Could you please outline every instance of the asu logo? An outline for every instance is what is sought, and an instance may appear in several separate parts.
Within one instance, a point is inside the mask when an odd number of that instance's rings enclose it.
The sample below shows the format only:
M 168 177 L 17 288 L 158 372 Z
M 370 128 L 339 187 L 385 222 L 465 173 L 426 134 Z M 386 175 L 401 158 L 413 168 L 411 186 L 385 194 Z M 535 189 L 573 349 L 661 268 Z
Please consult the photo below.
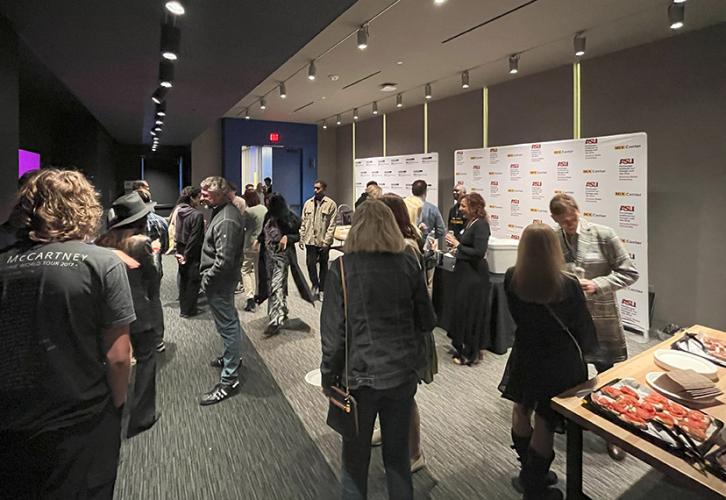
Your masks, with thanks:
M 515 168 L 519 168 L 519 164 L 518 163 L 514 163 L 510 165 L 510 168 L 515 169 Z
M 490 185 L 493 186 L 497 186 L 499 185 L 498 181 L 493 180 L 493 181 L 490 182 Z
M 497 220 L 499 219 L 499 215 L 494 214 L 490 214 L 490 219 L 493 220 Z M 491 209 L 491 206 L 490 207 Z
M 598 139 L 596 138 L 585 139 L 585 144 L 598 144 Z
M 490 148 L 489 152 L 490 151 L 492 153 L 496 153 L 498 150 L 498 148 Z
M 600 184 L 596 181 L 587 181 L 586 183 L 586 187 L 589 188 L 597 188 L 599 185 Z
M 481 166 L 479 165 L 473 165 L 472 169 L 475 170 L 481 170 Z
M 511 234 L 510 239 L 516 240 L 520 240 L 520 236 L 518 235 L 512 235 Z
M 533 181 L 532 183 L 532 187 L 542 187 L 542 181 Z
M 567 167 L 569 166 L 569 162 L 567 161 L 560 161 L 557 163 L 557 167 Z
M 620 211 L 623 212 L 635 212 L 635 206 L 629 205 L 621 205 L 620 207 Z
M 518 205 L 520 204 L 520 200 L 518 199 L 512 199 L 511 202 L 512 205 Z
M 532 144 L 531 149 L 541 149 L 541 144 Z
M 462 151 L 458 151 L 456 152 L 457 156 L 463 156 L 464 152 Z
M 620 159 L 619 164 L 622 165 L 630 165 L 634 164 L 634 159 L 632 158 L 622 158 L 624 159 Z
M 637 305 L 636 301 L 628 299 L 622 299 L 621 303 L 623 306 L 627 306 L 635 308 Z
M 532 222 L 534 224 L 541 224 L 543 223 L 542 219 L 533 219 Z

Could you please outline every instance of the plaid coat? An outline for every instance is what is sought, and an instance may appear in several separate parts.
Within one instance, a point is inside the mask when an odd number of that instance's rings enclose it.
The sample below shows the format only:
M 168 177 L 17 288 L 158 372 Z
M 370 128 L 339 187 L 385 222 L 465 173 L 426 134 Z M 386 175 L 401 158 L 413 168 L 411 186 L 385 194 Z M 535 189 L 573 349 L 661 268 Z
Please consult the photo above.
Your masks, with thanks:
M 587 296 L 587 304 L 596 328 L 600 348 L 599 353 L 592 361 L 607 363 L 624 361 L 627 357 L 627 350 L 615 292 L 636 282 L 639 274 L 623 243 L 611 228 L 601 225 L 593 224 L 580 216 L 578 228 L 578 238 L 576 251 L 571 251 L 570 246 L 566 241 L 564 231 L 560 228 L 558 235 L 565 257 L 566 262 L 584 269 L 584 278 L 594 281 L 598 289 L 595 294 Z

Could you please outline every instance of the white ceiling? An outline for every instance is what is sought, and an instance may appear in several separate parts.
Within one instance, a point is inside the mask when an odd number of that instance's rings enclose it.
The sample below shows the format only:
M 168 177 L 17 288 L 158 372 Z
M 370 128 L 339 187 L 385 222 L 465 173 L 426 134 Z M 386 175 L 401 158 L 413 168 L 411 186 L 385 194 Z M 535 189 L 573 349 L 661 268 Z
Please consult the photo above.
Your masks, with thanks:
M 315 123 L 327 119 L 329 125 L 334 125 L 336 114 L 343 113 L 343 124 L 352 122 L 352 108 L 358 107 L 361 121 L 372 116 L 371 103 L 377 100 L 380 112 L 395 112 L 395 95 L 377 89 L 382 82 L 395 82 L 403 96 L 404 107 L 419 104 L 424 100 L 424 84 L 432 82 L 434 100 L 464 92 L 460 85 L 460 71 L 469 69 L 472 89 L 495 84 L 516 77 L 508 74 L 508 55 L 521 52 L 518 78 L 574 62 L 572 37 L 579 31 L 584 31 L 587 38 L 587 51 L 584 60 L 726 21 L 726 0 L 691 0 L 685 3 L 685 27 L 677 31 L 670 30 L 667 11 L 670 0 L 449 0 L 442 5 L 434 5 L 433 0 L 359 0 L 224 115 L 228 117 L 243 116 L 247 107 L 252 118 L 277 121 Z M 386 9 L 370 24 L 368 48 L 362 51 L 356 47 L 355 29 Z M 450 37 L 520 6 L 525 6 L 447 43 L 441 43 Z M 307 80 L 307 63 L 316 58 L 317 80 Z M 288 98 L 280 99 L 277 85 L 285 80 Z M 381 73 L 347 89 L 342 88 L 377 71 Z M 266 94 L 267 108 L 264 112 L 259 109 L 259 98 Z M 338 81 L 331 81 L 328 75 L 339 75 Z M 337 43 L 352 33 L 352 36 L 336 47 Z

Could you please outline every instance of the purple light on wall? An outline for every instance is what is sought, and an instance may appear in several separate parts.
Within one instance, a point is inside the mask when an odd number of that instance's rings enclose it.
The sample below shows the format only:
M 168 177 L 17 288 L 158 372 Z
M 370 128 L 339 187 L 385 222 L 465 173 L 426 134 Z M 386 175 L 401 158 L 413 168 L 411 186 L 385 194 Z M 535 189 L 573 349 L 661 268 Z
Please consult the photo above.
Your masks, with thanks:
M 18 157 L 19 161 L 18 166 L 18 177 L 20 177 L 27 172 L 39 169 L 40 167 L 40 154 L 20 149 L 18 151 Z

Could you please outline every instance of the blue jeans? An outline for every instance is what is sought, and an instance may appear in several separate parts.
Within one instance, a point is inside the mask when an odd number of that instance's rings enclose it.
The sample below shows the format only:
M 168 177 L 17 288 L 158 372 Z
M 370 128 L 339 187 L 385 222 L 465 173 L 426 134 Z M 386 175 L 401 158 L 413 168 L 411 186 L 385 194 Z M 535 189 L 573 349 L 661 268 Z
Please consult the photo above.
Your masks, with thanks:
M 234 288 L 232 287 L 229 292 L 225 291 L 211 290 L 206 290 L 207 300 L 218 332 L 222 338 L 224 346 L 223 359 L 224 365 L 221 374 L 220 383 L 229 384 L 237 380 L 240 366 L 241 344 L 241 337 L 242 331 L 237 311 L 234 302 Z
M 376 390 L 366 387 L 351 391 L 357 402 L 358 409 L 359 433 L 354 439 L 343 439 L 342 498 L 346 500 L 362 500 L 367 498 L 367 488 L 368 472 L 371 453 L 371 440 L 375 419 L 379 415 L 383 440 L 383 458 L 389 499 L 402 500 L 409 500 L 413 498 L 413 490 L 409 449 L 409 435 L 412 406 L 417 387 L 417 382 L 413 381 L 391 389 L 383 390 Z

